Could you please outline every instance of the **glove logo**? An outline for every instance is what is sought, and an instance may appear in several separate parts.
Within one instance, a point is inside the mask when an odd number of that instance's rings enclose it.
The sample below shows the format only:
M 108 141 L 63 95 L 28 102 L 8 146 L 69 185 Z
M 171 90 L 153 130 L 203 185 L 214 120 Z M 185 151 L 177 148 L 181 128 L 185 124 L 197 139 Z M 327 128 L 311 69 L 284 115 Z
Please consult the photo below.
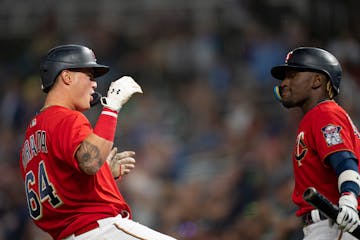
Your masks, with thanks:
M 116 94 L 118 94 L 122 91 L 119 89 L 117 91 L 116 89 Z M 115 93 L 115 89 L 112 89 L 111 92 L 111 94 Z

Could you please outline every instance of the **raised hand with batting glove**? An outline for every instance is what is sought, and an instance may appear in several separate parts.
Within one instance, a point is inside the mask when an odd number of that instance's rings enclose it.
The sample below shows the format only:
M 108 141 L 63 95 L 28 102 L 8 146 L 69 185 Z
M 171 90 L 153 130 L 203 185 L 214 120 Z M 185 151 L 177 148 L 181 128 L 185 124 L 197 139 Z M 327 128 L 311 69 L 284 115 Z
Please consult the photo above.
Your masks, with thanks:
M 128 76 L 124 76 L 119 79 L 111 83 L 107 95 L 107 97 L 102 97 L 100 101 L 101 101 L 102 105 L 112 110 L 119 112 L 121 108 L 130 98 L 134 93 L 142 93 L 142 89 L 141 88 L 134 80 L 134 79 Z
M 351 232 L 355 230 L 359 224 L 359 217 L 357 209 L 358 203 L 357 199 L 353 193 L 351 192 L 346 192 L 348 193 L 343 193 L 339 200 L 339 212 L 336 221 L 339 225 L 339 227 L 345 231 L 347 231 Z

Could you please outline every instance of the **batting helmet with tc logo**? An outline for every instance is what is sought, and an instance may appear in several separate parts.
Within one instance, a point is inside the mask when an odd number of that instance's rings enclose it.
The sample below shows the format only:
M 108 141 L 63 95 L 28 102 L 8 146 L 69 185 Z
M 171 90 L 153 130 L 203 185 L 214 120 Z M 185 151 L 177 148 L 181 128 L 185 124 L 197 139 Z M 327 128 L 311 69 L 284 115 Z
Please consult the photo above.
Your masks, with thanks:
M 108 66 L 97 64 L 94 52 L 90 49 L 84 46 L 80 45 L 62 45 L 51 49 L 47 54 L 40 67 L 42 84 L 42 90 L 47 93 L 54 84 L 56 79 L 60 72 L 66 69 L 89 68 L 93 69 L 94 78 L 99 77 L 110 71 Z
M 340 88 L 340 83 L 342 76 L 342 71 L 341 66 L 336 57 L 327 51 L 323 49 L 312 47 L 299 47 L 289 52 L 286 57 L 285 62 L 283 65 L 276 66 L 271 69 L 271 73 L 273 77 L 282 80 L 285 78 L 285 71 L 290 68 L 299 70 L 321 72 L 328 76 L 333 87 L 335 91 L 335 95 L 339 94 Z

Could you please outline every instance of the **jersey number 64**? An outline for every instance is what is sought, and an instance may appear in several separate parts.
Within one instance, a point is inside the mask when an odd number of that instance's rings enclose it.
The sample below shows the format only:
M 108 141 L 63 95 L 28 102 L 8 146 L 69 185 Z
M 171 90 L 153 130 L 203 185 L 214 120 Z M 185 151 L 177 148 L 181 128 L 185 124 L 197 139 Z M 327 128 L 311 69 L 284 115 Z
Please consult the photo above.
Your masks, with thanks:
M 27 198 L 27 203 L 30 216 L 35 220 L 39 220 L 42 216 L 42 203 L 48 201 L 51 205 L 51 206 L 55 208 L 61 205 L 62 203 L 61 199 L 57 196 L 52 183 L 49 181 L 48 176 L 46 170 L 45 164 L 42 160 L 39 164 L 38 173 L 38 177 L 37 182 L 33 171 L 29 171 L 26 175 L 25 180 L 25 190 Z M 38 194 L 33 187 L 38 183 Z

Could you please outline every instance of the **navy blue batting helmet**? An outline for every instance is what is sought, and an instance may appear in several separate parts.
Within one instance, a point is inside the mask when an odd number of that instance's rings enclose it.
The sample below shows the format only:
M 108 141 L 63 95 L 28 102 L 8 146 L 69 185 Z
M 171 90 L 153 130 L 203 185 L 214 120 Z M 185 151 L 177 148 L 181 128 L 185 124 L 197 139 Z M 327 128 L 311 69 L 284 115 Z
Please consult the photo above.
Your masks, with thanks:
M 87 47 L 80 45 L 62 45 L 51 49 L 47 54 L 45 58 L 40 67 L 42 84 L 42 90 L 47 93 L 54 84 L 56 79 L 60 72 L 66 69 L 89 68 L 93 68 L 94 78 L 99 77 L 105 74 L 110 70 L 108 66 L 98 64 L 96 61 L 95 55 L 93 51 Z
M 328 76 L 333 87 L 335 91 L 335 95 L 339 94 L 340 88 L 340 83 L 342 76 L 342 71 L 341 66 L 336 57 L 327 51 L 323 49 L 312 47 L 299 47 L 289 52 L 286 57 L 285 62 L 283 65 L 276 66 L 271 69 L 271 73 L 273 77 L 282 80 L 285 78 L 285 73 L 286 69 L 295 69 L 301 71 L 310 71 L 321 72 Z

